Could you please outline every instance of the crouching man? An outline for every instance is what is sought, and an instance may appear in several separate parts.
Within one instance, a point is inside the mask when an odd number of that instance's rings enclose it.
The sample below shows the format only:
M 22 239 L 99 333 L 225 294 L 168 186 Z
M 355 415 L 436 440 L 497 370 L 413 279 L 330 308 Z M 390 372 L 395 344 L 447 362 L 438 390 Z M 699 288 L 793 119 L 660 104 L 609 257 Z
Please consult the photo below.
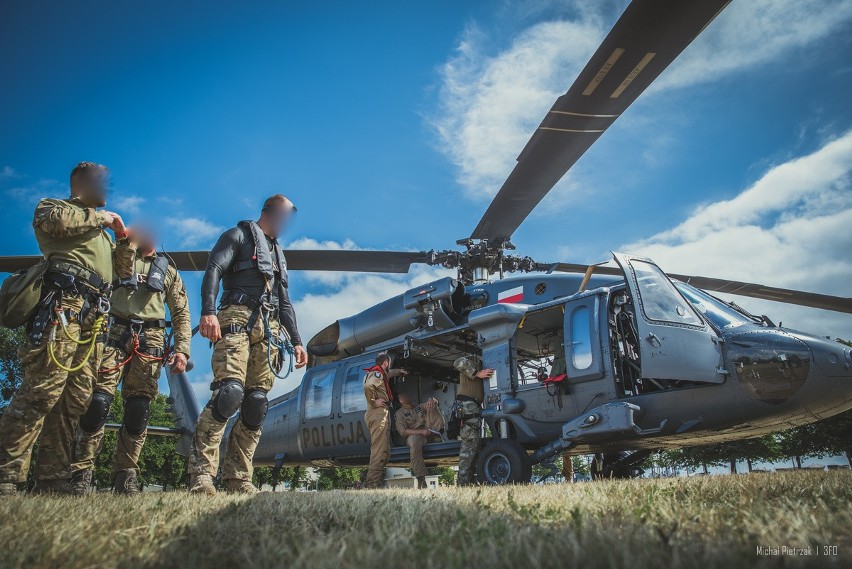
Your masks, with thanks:
M 401 406 L 395 413 L 395 426 L 398 433 L 405 438 L 410 450 L 410 464 L 411 470 L 418 483 L 418 488 L 423 489 L 427 488 L 426 481 L 426 467 L 423 455 L 423 446 L 429 442 L 438 442 L 442 440 L 441 433 L 444 428 L 444 420 L 438 408 L 438 401 L 432 397 L 424 405 L 414 405 L 409 395 L 405 393 L 400 393 L 398 398 Z

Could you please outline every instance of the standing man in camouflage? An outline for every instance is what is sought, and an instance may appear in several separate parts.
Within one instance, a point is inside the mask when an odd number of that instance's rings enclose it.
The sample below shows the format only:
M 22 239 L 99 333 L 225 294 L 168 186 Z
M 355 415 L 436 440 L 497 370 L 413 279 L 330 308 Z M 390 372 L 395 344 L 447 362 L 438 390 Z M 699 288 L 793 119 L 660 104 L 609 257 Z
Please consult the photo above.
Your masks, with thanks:
M 484 399 L 484 391 L 483 380 L 488 380 L 493 376 L 494 370 L 489 368 L 478 371 L 475 359 L 470 356 L 464 356 L 455 360 L 454 367 L 459 373 L 459 386 L 456 399 L 458 412 L 462 422 L 459 437 L 461 444 L 459 459 L 458 486 L 470 485 L 475 482 L 475 463 L 481 444 L 482 414 L 482 403 Z
M 37 491 L 68 491 L 70 449 L 66 443 L 72 438 L 76 421 L 87 408 L 102 355 L 113 272 L 127 278 L 132 272 L 134 252 L 128 241 L 121 217 L 114 213 L 95 209 L 105 205 L 108 182 L 108 168 L 89 162 L 82 162 L 73 169 L 70 180 L 71 197 L 67 199 L 42 199 L 36 207 L 33 224 L 39 247 L 48 264 L 42 287 L 41 301 L 34 316 L 27 325 L 28 342 L 18 351 L 23 373 L 22 385 L 0 419 L 0 495 L 15 494 L 17 485 L 26 480 L 34 444 L 41 433 L 39 459 L 43 475 Z M 41 432 L 49 412 L 57 419 L 51 431 Z M 113 229 L 117 239 L 117 246 L 104 230 Z
M 217 492 L 212 482 L 219 465 L 219 448 L 228 419 L 240 410 L 240 418 L 231 431 L 224 460 L 222 480 L 227 491 L 246 493 L 258 492 L 251 481 L 253 472 L 252 461 L 268 406 L 267 395 L 282 364 L 278 348 L 269 344 L 277 341 L 282 326 L 294 348 L 295 365 L 299 369 L 307 364 L 307 355 L 298 332 L 295 314 L 289 297 L 286 261 L 277 239 L 296 209 L 286 196 L 276 194 L 266 200 L 258 221 L 243 221 L 222 235 L 211 252 L 202 284 L 202 315 L 200 325 L 200 335 L 215 343 L 212 361 L 214 380 L 211 385 L 213 396 L 199 416 L 189 459 L 190 492 L 212 495 Z M 220 280 L 224 289 L 217 314 L 216 302 Z
M 400 406 L 395 413 L 395 426 L 397 431 L 405 440 L 410 449 L 410 465 L 412 473 L 417 479 L 419 489 L 427 489 L 426 476 L 427 472 L 423 454 L 423 446 L 429 442 L 440 442 L 444 425 L 444 421 L 438 408 L 438 401 L 434 398 L 430 398 L 424 405 L 414 405 L 408 393 L 399 393 Z
M 170 324 L 174 343 L 167 360 L 175 374 L 185 371 L 190 352 L 191 322 L 185 286 L 178 272 L 166 256 L 156 253 L 156 236 L 146 227 L 133 227 L 130 239 L 136 244 L 137 254 L 132 278 L 118 281 L 111 302 L 112 324 L 91 401 L 87 410 L 80 419 L 74 446 L 71 492 L 78 495 L 85 494 L 90 489 L 95 458 L 103 439 L 104 427 L 119 381 L 124 409 L 123 420 L 112 461 L 113 486 L 117 494 L 138 494 L 138 461 L 146 438 L 150 402 L 158 394 L 158 381 L 166 353 L 165 330 Z M 167 306 L 170 323 L 165 319 Z
M 391 356 L 386 352 L 382 352 L 377 355 L 374 366 L 366 370 L 364 381 L 364 392 L 368 405 L 365 415 L 365 419 L 370 435 L 370 458 L 364 488 L 381 488 L 384 484 L 384 471 L 390 456 L 390 411 L 393 401 L 393 393 L 390 386 L 390 378 L 400 375 L 408 375 L 404 369 L 391 369 Z

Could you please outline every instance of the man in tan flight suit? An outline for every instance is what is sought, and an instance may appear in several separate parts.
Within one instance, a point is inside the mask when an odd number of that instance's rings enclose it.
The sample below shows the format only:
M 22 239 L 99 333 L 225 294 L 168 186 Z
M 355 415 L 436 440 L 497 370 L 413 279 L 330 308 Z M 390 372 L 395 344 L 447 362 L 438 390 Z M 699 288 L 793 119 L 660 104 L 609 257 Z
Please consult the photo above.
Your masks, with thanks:
M 481 414 L 484 397 L 484 389 L 483 380 L 488 380 L 493 376 L 494 370 L 489 368 L 478 371 L 475 359 L 471 356 L 464 356 L 457 359 L 454 363 L 454 367 L 459 373 L 460 382 L 456 397 L 458 409 L 462 422 L 459 437 L 461 444 L 459 459 L 458 485 L 462 486 L 473 484 L 475 480 L 475 463 L 481 444 L 481 435 L 482 421 Z
M 440 433 L 444 430 L 444 421 L 435 398 L 431 398 L 423 405 L 414 405 L 409 395 L 401 392 L 398 397 L 400 406 L 395 413 L 395 426 L 398 433 L 405 438 L 410 450 L 410 464 L 411 470 L 418 482 L 418 488 L 423 489 L 427 488 L 426 479 L 426 467 L 423 456 L 423 448 L 426 443 L 442 441 Z
M 365 488 L 381 488 L 384 484 L 384 471 L 390 456 L 390 411 L 393 400 L 393 394 L 389 382 L 390 378 L 401 375 L 406 376 L 408 372 L 402 369 L 390 369 L 391 359 L 389 353 L 383 352 L 377 355 L 374 366 L 366 370 L 364 381 L 364 392 L 368 405 L 365 415 L 366 424 L 370 433 L 370 442 L 371 446 L 369 466 L 365 483 Z
M 96 208 L 104 206 L 108 180 L 108 168 L 89 162 L 82 162 L 73 169 L 70 180 L 71 197 L 67 199 L 42 199 L 36 207 L 33 224 L 39 247 L 48 264 L 42 287 L 41 303 L 27 326 L 28 341 L 18 352 L 23 372 L 22 384 L 0 419 L 0 495 L 15 494 L 17 484 L 25 481 L 30 466 L 32 449 L 38 438 L 40 443 L 39 460 L 41 475 L 36 492 L 68 491 L 70 449 L 66 442 L 71 440 L 76 422 L 87 408 L 102 356 L 113 273 L 125 278 L 132 273 L 134 251 L 127 238 L 123 221 L 117 214 Z M 115 244 L 105 229 L 113 230 L 118 240 Z
M 150 402 L 158 394 L 158 381 L 166 354 L 165 331 L 169 324 L 166 319 L 167 305 L 174 344 L 167 361 L 174 373 L 185 372 L 190 352 L 191 322 L 186 289 L 178 272 L 166 256 L 157 254 L 155 235 L 146 227 L 133 227 L 130 238 L 136 245 L 135 274 L 128 280 L 119 282 L 112 297 L 111 308 L 112 325 L 91 401 L 78 426 L 74 447 L 71 492 L 78 495 L 85 494 L 90 489 L 95 458 L 103 439 L 104 427 L 119 381 L 124 410 L 123 418 L 112 462 L 112 473 L 115 493 L 138 494 L 138 461 L 146 438 Z

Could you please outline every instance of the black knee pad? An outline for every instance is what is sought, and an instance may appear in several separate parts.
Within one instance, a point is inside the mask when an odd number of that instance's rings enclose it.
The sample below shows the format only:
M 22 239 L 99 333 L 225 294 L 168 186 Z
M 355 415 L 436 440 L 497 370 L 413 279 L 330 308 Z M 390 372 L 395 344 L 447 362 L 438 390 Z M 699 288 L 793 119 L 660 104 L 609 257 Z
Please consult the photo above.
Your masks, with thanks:
M 268 410 L 268 401 L 266 392 L 260 389 L 252 389 L 247 392 L 242 402 L 240 419 L 245 427 L 252 431 L 257 431 L 262 425 Z
M 109 412 L 114 396 L 104 392 L 96 391 L 93 394 L 87 409 L 80 418 L 79 423 L 81 430 L 89 434 L 93 434 L 97 432 L 106 424 Z
M 126 431 L 133 436 L 140 436 L 146 429 L 148 424 L 149 416 L 150 400 L 144 396 L 131 396 L 126 399 L 124 403 L 124 419 L 123 424 Z
M 242 384 L 238 381 L 234 380 L 224 380 L 216 391 L 209 404 L 212 410 L 213 415 L 216 420 L 223 423 L 228 421 L 239 409 L 243 401 L 243 397 L 244 393 Z

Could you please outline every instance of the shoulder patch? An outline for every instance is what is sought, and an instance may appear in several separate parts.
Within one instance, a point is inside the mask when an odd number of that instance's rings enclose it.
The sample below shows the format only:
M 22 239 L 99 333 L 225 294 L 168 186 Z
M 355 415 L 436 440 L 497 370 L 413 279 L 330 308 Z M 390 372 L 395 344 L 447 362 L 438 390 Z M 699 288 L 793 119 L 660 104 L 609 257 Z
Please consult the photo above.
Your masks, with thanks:
M 382 374 L 380 372 L 376 371 L 377 372 L 373 372 L 373 376 L 378 379 L 380 379 L 382 378 Z

